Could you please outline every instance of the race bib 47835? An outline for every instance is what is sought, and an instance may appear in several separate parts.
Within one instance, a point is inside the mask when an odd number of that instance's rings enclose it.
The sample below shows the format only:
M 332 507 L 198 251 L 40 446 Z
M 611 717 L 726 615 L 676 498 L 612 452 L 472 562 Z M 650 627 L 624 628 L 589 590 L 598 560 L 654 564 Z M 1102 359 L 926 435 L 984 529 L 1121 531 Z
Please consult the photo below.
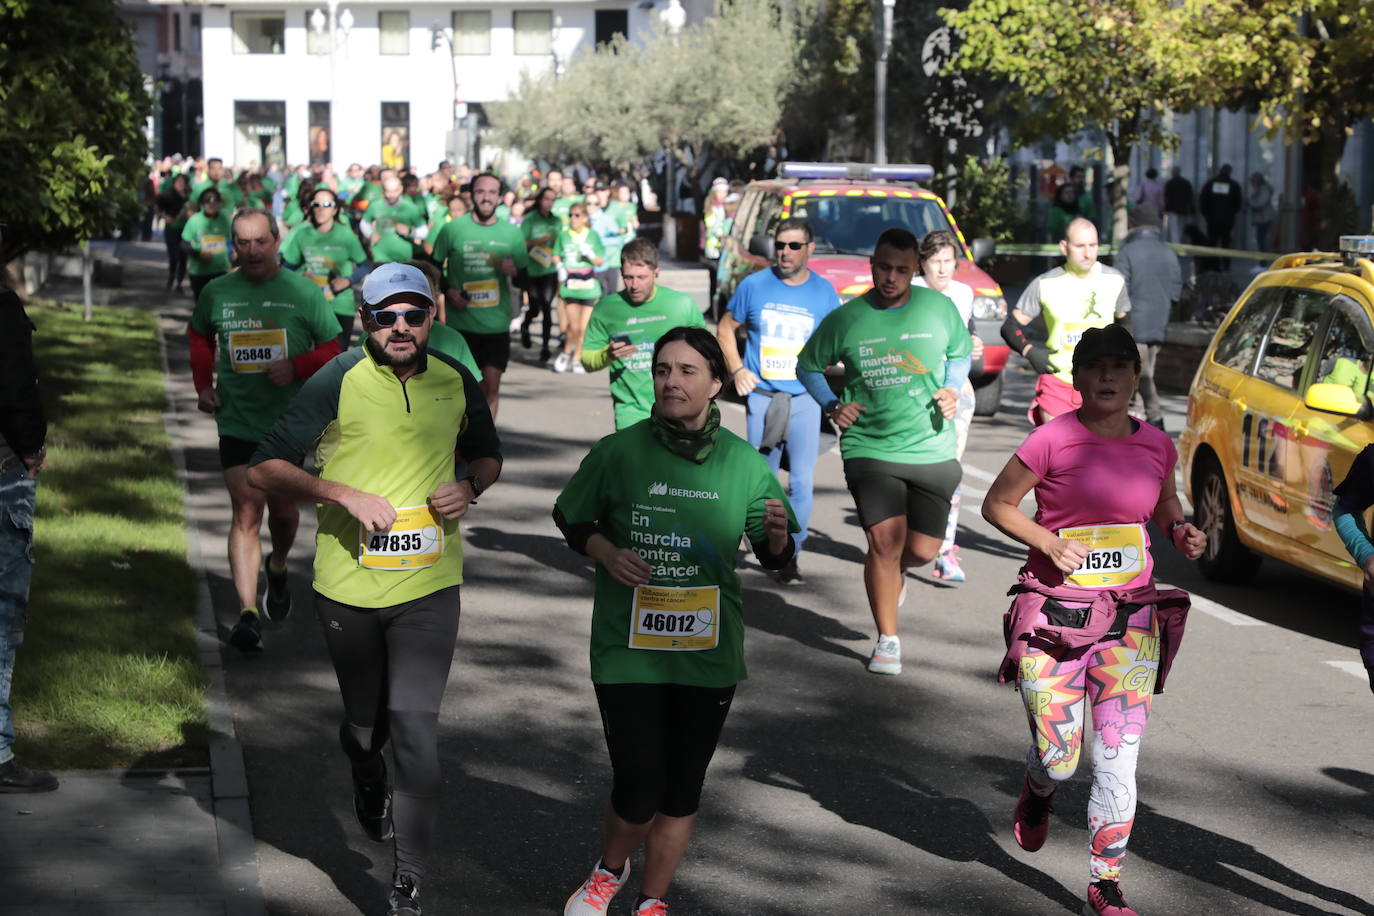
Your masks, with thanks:
M 1145 542 L 1143 525 L 1137 524 L 1123 524 L 1060 529 L 1058 536 L 1086 544 L 1091 549 L 1080 567 L 1066 577 L 1066 583 L 1085 588 L 1110 588 L 1126 584 L 1143 571 L 1145 559 Z
M 286 358 L 287 354 L 287 334 L 284 328 L 267 330 L 241 331 L 231 331 L 228 335 L 228 342 L 230 361 L 235 373 L 264 373 L 268 363 Z
M 360 522 L 358 561 L 359 566 L 370 569 L 385 570 L 413 570 L 426 568 L 435 564 L 443 554 L 444 534 L 442 521 L 429 505 L 397 508 L 397 518 L 389 529 L 379 532 L 370 532 L 363 529 Z
M 634 589 L 629 645 L 633 649 L 673 651 L 697 651 L 716 648 L 719 638 L 719 588 L 714 586 L 702 587 L 674 587 L 640 586 Z

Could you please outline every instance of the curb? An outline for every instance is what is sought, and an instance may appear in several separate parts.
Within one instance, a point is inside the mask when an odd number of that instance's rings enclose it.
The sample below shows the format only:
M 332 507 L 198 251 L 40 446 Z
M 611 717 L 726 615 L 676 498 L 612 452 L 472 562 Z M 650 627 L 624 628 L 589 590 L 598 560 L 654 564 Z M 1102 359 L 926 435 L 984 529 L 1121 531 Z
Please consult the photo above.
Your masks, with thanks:
M 188 560 L 196 576 L 195 624 L 198 662 L 207 679 L 206 708 L 210 733 L 208 741 L 212 794 L 219 860 L 220 882 L 227 916 L 266 916 L 267 910 L 258 868 L 249 801 L 249 793 L 242 749 L 237 736 L 226 683 L 221 644 L 200 545 L 200 530 L 195 518 L 184 450 L 178 434 L 183 423 L 172 381 L 161 309 L 152 309 L 158 318 L 157 333 L 166 400 L 162 421 L 169 436 L 174 467 L 185 498 Z

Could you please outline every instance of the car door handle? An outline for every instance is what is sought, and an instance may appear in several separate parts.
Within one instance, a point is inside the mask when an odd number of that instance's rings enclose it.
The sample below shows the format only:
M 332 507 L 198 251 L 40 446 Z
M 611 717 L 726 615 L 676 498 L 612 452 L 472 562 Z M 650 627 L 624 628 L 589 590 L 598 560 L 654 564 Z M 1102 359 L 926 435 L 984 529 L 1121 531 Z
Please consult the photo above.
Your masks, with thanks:
M 1248 409 L 1248 405 L 1246 399 L 1242 397 L 1232 399 L 1233 403 L 1237 409 L 1243 412 Z
M 1295 424 L 1290 428 L 1296 441 L 1308 438 L 1309 428 L 1306 424 L 1300 422 Z

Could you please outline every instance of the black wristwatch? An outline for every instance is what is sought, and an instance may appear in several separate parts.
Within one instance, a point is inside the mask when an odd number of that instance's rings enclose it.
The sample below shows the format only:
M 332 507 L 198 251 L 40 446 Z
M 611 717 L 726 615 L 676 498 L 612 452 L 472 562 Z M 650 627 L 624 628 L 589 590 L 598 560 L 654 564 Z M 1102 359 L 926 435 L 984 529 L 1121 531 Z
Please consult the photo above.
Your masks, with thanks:
M 478 499 L 484 490 L 484 486 L 480 478 L 475 474 L 471 474 L 464 478 L 464 481 L 468 482 L 473 492 L 473 496 L 471 502 L 476 503 Z
M 822 411 L 823 415 L 828 416 L 836 409 L 840 406 L 842 402 L 839 398 L 835 398 L 822 407 Z

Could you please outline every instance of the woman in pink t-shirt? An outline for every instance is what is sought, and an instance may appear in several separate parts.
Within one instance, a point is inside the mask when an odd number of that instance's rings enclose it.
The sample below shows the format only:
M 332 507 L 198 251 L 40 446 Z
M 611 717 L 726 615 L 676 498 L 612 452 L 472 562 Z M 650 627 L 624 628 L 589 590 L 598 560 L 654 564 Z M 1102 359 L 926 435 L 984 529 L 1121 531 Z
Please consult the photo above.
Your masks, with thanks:
M 1118 884 L 1136 805 L 1135 766 L 1153 695 L 1161 690 L 1181 636 L 1188 605 L 1186 592 L 1155 589 L 1146 523 L 1152 520 L 1188 558 L 1197 558 L 1205 546 L 1205 534 L 1185 520 L 1173 481 L 1177 452 L 1166 433 L 1127 414 L 1141 371 L 1136 343 L 1123 327 L 1111 325 L 1085 332 L 1073 355 L 1073 379 L 1084 404 L 1032 431 L 994 483 L 983 503 L 985 519 L 1029 548 L 1005 622 L 1008 650 L 998 675 L 1002 682 L 1014 678 L 1026 708 L 1032 737 L 1024 786 L 1013 816 L 1013 835 L 1023 850 L 1037 851 L 1047 839 L 1051 799 L 1058 784 L 1072 776 L 1078 766 L 1087 706 L 1091 705 L 1093 781 L 1088 807 L 1091 854 L 1087 912 L 1109 916 L 1134 916 Z M 1034 488 L 1038 506 L 1033 520 L 1019 511 L 1020 500 Z

